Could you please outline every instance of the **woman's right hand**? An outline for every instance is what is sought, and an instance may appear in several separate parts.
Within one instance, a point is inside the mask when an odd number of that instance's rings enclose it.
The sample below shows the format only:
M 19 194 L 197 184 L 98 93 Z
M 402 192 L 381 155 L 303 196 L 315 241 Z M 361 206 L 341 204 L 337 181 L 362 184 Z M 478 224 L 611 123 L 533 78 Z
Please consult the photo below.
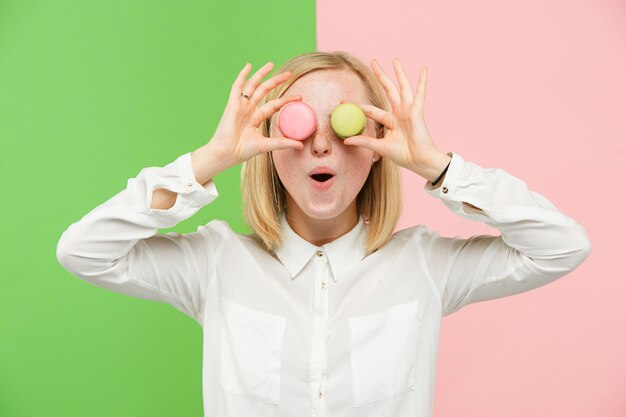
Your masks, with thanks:
M 262 135 L 259 129 L 260 124 L 266 119 L 270 117 L 284 105 L 291 101 L 301 100 L 301 96 L 284 97 L 272 100 L 258 108 L 258 104 L 269 91 L 287 80 L 292 75 L 289 71 L 274 75 L 259 86 L 259 82 L 273 69 L 273 62 L 268 62 L 255 73 L 247 82 L 246 77 L 252 67 L 248 62 L 241 71 L 232 86 L 228 102 L 214 134 L 207 146 L 231 166 L 244 162 L 259 154 L 275 150 L 288 148 L 303 149 L 303 144 L 297 140 L 286 138 L 269 138 Z M 242 94 L 247 94 L 250 98 L 245 98 Z

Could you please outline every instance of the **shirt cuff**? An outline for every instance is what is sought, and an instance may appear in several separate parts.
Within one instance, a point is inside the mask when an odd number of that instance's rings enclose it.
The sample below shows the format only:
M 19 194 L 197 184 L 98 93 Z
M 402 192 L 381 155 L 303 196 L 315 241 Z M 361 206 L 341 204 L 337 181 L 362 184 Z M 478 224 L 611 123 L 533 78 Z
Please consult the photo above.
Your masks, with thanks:
M 434 197 L 441 199 L 444 204 L 452 211 L 462 216 L 470 219 L 484 222 L 490 218 L 484 212 L 462 204 L 465 202 L 472 204 L 471 202 L 462 198 L 463 194 L 467 194 L 467 188 L 470 187 L 471 194 L 471 185 L 475 182 L 478 177 L 482 177 L 484 173 L 482 168 L 475 164 L 465 161 L 463 157 L 455 152 L 452 152 L 451 160 L 444 178 L 439 186 L 432 186 L 430 181 L 427 181 L 423 188 L 429 194 Z M 479 169 L 482 173 L 478 174 Z
M 128 187 L 133 195 L 143 195 L 144 197 L 141 208 L 142 212 L 150 214 L 160 214 L 167 215 L 178 211 L 184 206 L 198 209 L 208 204 L 217 198 L 219 194 L 212 178 L 203 185 L 197 182 L 191 163 L 191 152 L 187 152 L 163 167 L 147 167 L 142 169 L 137 177 L 129 180 Z M 154 189 L 164 188 L 177 194 L 175 204 L 167 210 L 151 208 Z M 132 189 L 138 187 L 143 188 L 143 192 L 133 193 Z

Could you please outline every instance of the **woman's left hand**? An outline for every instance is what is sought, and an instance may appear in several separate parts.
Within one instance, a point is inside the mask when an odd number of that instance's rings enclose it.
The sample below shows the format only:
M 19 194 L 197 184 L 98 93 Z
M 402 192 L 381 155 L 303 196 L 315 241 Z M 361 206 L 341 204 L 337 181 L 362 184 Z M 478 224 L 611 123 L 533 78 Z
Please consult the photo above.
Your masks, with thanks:
M 368 117 L 380 123 L 387 128 L 387 133 L 382 139 L 361 135 L 352 136 L 344 139 L 343 144 L 362 146 L 392 160 L 398 165 L 417 173 L 427 178 L 434 167 L 435 161 L 441 161 L 441 153 L 433 143 L 424 120 L 424 101 L 426 81 L 426 69 L 421 69 L 417 89 L 415 93 L 405 75 L 398 58 L 394 58 L 393 63 L 394 68 L 400 87 L 400 91 L 396 86 L 387 76 L 376 60 L 372 60 L 371 65 L 374 72 L 386 92 L 391 108 L 389 112 L 369 104 L 357 103 Z M 342 103 L 351 101 L 343 100 Z

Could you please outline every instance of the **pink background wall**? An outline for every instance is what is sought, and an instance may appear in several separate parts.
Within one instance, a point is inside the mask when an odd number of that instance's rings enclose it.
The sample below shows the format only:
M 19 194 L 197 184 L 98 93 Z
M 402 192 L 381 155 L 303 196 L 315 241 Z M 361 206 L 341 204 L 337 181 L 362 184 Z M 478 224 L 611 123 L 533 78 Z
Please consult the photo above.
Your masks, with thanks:
M 425 118 L 435 145 L 443 152 L 453 151 L 483 167 L 499 167 L 524 180 L 529 188 L 542 194 L 587 229 L 593 247 L 591 255 L 577 270 L 549 285 L 523 294 L 471 305 L 443 320 L 438 363 L 435 416 L 586 416 L 622 417 L 626 415 L 626 323 L 625 220 L 621 215 L 626 203 L 624 144 L 626 137 L 626 2 L 614 0 L 499 1 L 495 0 L 381 1 L 343 1 L 317 0 L 317 49 L 351 51 L 366 62 L 375 57 L 395 81 L 391 59 L 398 56 L 416 86 L 420 67 L 428 67 Z M 425 179 L 403 169 L 404 212 L 399 229 L 424 222 L 444 235 L 500 234 L 495 228 L 458 217 L 422 190 Z

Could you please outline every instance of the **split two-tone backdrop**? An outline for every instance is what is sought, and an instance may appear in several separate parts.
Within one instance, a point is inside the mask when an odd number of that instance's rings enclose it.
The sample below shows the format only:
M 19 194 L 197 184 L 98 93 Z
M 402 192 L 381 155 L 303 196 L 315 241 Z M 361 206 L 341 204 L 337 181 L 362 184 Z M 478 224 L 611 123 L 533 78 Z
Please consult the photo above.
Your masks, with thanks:
M 0 417 L 55 416 L 202 416 L 200 326 L 170 306 L 108 292 L 73 277 L 57 261 L 55 250 L 59 237 L 68 226 L 121 190 L 143 167 L 163 165 L 209 141 L 222 113 L 234 78 L 247 61 L 256 69 L 271 60 L 277 69 L 287 59 L 310 50 L 346 50 L 368 62 L 375 57 L 394 80 L 391 58 L 400 57 L 415 87 L 420 67 L 428 68 L 425 118 L 436 146 L 444 152 L 453 151 L 484 167 L 500 167 L 519 177 L 587 228 L 594 250 L 582 266 L 557 282 L 527 293 L 470 306 L 443 320 L 437 369 L 435 416 L 625 416 L 626 372 L 624 235 L 626 98 L 626 3 L 616 0 L 532 0 L 304 1 L 146 1 L 0 0 L 0 229 Z M 424 179 L 403 169 L 403 213 L 398 230 L 423 222 L 447 236 L 498 232 L 485 225 L 459 218 L 423 191 Z M 169 230 L 187 233 L 215 218 L 225 219 L 238 232 L 249 233 L 242 221 L 238 165 L 215 177 L 220 197 L 193 217 Z

